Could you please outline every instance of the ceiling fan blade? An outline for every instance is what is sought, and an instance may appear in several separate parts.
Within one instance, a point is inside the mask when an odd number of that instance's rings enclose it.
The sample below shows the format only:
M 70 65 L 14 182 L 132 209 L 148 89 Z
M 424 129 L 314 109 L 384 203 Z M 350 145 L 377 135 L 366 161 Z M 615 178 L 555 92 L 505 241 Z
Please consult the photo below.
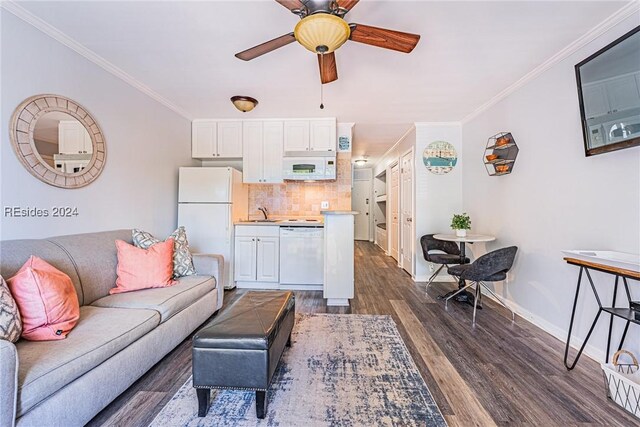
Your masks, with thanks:
M 335 58 L 335 51 L 327 54 L 318 54 L 318 59 L 320 71 L 321 83 L 326 84 L 334 81 L 338 79 L 336 59 Z
M 360 1 L 358 0 L 337 0 L 338 6 L 345 9 L 349 11 Z
M 296 40 L 293 33 L 289 33 L 246 50 L 236 54 L 236 57 L 243 60 L 248 61 L 294 42 Z
M 300 0 L 276 0 L 278 3 L 290 10 L 303 8 L 302 7 L 304 6 Z
M 350 24 L 351 30 L 350 40 L 379 47 L 398 51 L 406 53 L 410 53 L 415 47 L 420 39 L 420 35 L 411 34 L 387 29 L 374 27 L 360 24 Z

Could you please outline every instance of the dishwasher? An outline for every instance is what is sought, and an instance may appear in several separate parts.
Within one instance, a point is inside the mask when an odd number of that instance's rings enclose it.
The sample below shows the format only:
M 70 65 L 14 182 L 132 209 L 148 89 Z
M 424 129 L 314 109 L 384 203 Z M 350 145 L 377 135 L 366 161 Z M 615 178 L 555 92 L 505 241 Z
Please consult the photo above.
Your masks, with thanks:
M 322 285 L 324 274 L 324 229 L 320 227 L 280 227 L 280 283 L 294 285 Z

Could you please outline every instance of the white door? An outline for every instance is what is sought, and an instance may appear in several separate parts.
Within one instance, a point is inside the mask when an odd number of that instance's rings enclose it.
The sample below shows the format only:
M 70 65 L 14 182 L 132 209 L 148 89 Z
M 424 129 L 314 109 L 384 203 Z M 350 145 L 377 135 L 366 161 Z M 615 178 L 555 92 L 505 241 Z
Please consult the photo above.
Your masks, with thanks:
M 401 169 L 400 173 L 401 185 L 400 222 L 401 220 L 401 265 L 404 270 L 413 275 L 413 206 L 413 152 L 411 151 L 401 157 Z
M 283 150 L 284 130 L 282 121 L 271 121 L 263 123 L 263 182 L 270 183 L 283 183 Z
M 256 252 L 257 242 L 255 237 L 236 237 L 235 239 L 234 260 L 235 274 L 234 281 L 256 281 Z
M 215 158 L 217 155 L 217 129 L 215 121 L 205 120 L 197 121 L 192 122 L 192 158 Z
M 279 282 L 279 237 L 257 237 L 257 254 L 256 261 L 257 267 L 256 280 L 258 281 L 271 282 Z
M 354 215 L 355 227 L 355 240 L 370 240 L 370 213 L 372 186 L 371 180 L 354 180 L 353 184 L 352 199 L 352 210 L 358 212 L 358 215 Z
M 284 122 L 284 151 L 309 151 L 309 120 L 289 120 Z
M 261 183 L 263 179 L 263 122 L 243 122 L 243 144 L 244 148 L 243 163 L 243 183 Z
M 324 119 L 320 120 L 314 120 L 310 121 L 310 151 L 336 151 L 336 140 L 337 136 L 336 129 L 336 123 L 335 119 Z
M 388 201 L 390 209 L 390 225 L 389 229 L 390 249 L 390 254 L 395 260 L 399 260 L 398 254 L 399 252 L 399 166 L 397 162 L 391 169 L 391 186 Z
M 606 89 L 609 102 L 609 106 L 612 113 L 629 109 L 636 107 L 640 104 L 640 96 L 634 75 L 630 75 L 612 80 L 606 83 Z
M 243 128 L 243 121 L 230 121 L 228 122 L 218 122 L 217 127 L 217 146 L 218 148 L 217 153 L 219 157 L 232 158 L 240 158 L 243 154 L 242 134 Z

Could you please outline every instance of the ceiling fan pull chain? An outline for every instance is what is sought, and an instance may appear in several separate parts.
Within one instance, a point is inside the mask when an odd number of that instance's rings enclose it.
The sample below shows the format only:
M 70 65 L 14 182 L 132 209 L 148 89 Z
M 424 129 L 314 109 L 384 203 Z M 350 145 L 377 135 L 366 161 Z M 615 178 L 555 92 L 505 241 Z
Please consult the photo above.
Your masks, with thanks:
M 323 84 L 321 80 L 321 100 L 320 109 L 324 109 L 323 98 Z M 321 71 L 322 70 L 324 70 L 324 54 L 323 52 L 320 56 Z

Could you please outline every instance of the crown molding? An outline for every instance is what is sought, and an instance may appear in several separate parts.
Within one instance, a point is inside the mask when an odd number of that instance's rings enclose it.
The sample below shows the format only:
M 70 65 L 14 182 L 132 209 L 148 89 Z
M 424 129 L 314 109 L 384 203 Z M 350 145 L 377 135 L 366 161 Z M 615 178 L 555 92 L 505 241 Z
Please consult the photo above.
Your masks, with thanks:
M 111 74 L 123 81 L 184 118 L 191 120 L 193 116 L 187 111 L 173 103 L 149 87 L 107 60 L 70 37 L 42 19 L 36 16 L 12 0 L 4 0 L 0 2 L 0 7 L 14 15 L 25 22 L 31 25 L 43 33 L 69 48 Z
M 462 119 L 460 123 L 464 124 L 476 117 L 496 104 L 555 65 L 568 57 L 597 38 L 610 30 L 618 24 L 632 15 L 640 11 L 640 2 L 636 0 L 629 2 L 629 3 L 610 16 L 579 38 L 561 50 L 508 87 L 483 104 L 471 113 Z

